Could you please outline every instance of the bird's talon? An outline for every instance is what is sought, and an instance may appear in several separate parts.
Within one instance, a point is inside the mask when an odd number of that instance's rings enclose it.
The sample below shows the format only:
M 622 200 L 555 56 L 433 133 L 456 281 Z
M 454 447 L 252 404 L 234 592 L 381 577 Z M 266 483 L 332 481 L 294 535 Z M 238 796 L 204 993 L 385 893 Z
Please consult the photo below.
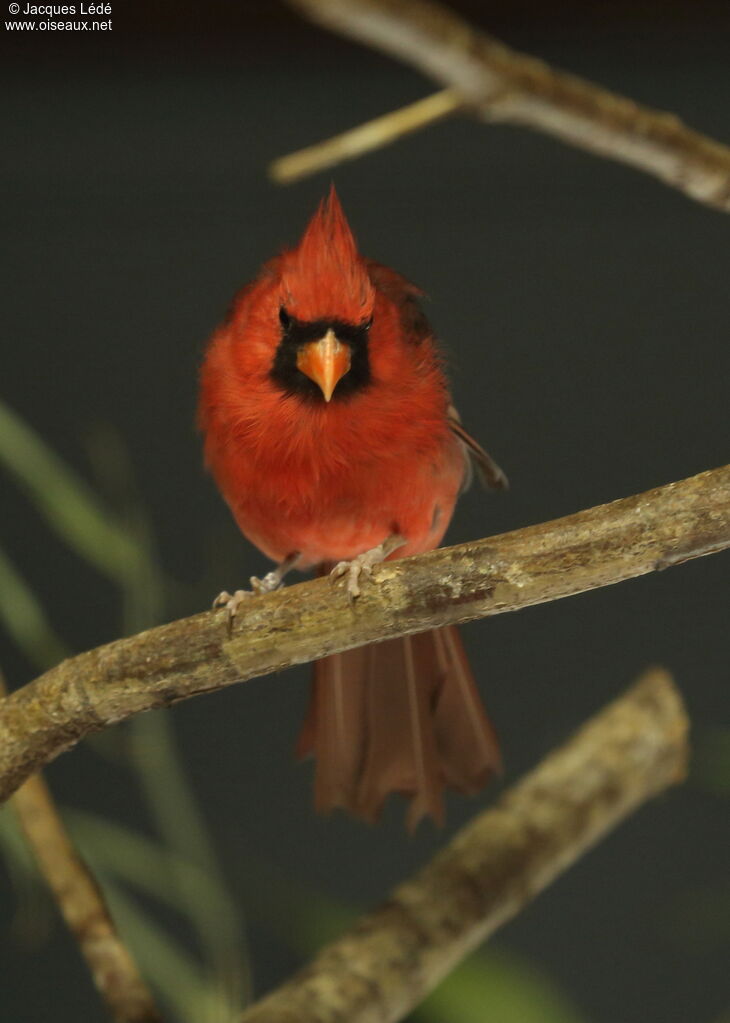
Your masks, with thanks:
M 350 564 L 348 561 L 340 561 L 331 569 L 329 576 L 332 583 L 336 584 L 339 579 L 348 571 Z
M 360 582 L 361 574 L 371 578 L 374 566 L 384 561 L 385 554 L 382 547 L 376 547 L 358 556 L 350 561 L 341 561 L 335 565 L 330 574 L 331 580 L 336 584 L 343 576 L 347 576 L 346 589 L 351 602 L 361 595 Z
M 232 594 L 224 590 L 215 599 L 213 603 L 213 609 L 224 608 L 227 610 L 227 625 L 229 636 L 232 630 L 233 619 L 236 615 L 240 606 L 245 600 L 253 595 L 250 591 L 241 590 L 237 590 Z
M 262 579 L 254 576 L 250 577 L 250 581 L 253 592 L 260 595 L 274 591 L 282 585 L 281 575 L 274 571 L 266 574 Z

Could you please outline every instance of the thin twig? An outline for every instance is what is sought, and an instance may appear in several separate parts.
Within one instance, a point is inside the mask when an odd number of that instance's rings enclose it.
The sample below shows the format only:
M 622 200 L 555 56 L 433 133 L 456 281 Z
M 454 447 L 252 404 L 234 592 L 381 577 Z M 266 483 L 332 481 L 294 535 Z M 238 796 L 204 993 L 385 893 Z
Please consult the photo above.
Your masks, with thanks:
M 68 660 L 0 702 L 0 799 L 11 793 L 27 776 L 90 733 L 139 713 L 363 644 L 523 608 L 625 580 L 730 547 L 730 465 L 655 490 L 507 534 L 386 563 L 375 570 L 375 579 L 352 606 L 343 589 L 322 578 L 243 602 L 230 635 L 225 624 L 225 611 L 207 612 L 122 639 Z
M 520 910 L 599 839 L 645 801 L 684 777 L 687 759 L 687 718 L 679 694 L 666 671 L 655 668 L 620 698 L 587 723 L 566 745 L 554 752 L 488 810 L 476 817 L 414 878 L 398 887 L 384 905 L 358 922 L 353 929 L 323 951 L 303 971 L 242 1015 L 241 1023 L 393 1023 L 404 1018 L 457 963 Z M 490 1018 L 489 1006 L 484 1005 L 482 1015 Z
M 446 117 L 464 107 L 464 100 L 455 89 L 445 89 L 414 103 L 360 125 L 323 142 L 305 148 L 273 161 L 268 170 L 273 180 L 281 184 L 287 184 L 345 161 L 354 159 L 372 150 L 380 148 L 400 138 Z
M 542 61 L 517 52 L 461 19 L 457 14 L 431 0 L 290 0 L 291 4 L 315 22 L 409 63 L 449 88 L 484 120 L 527 126 L 578 147 L 630 165 L 656 177 L 694 199 L 725 211 L 730 211 L 730 148 L 684 125 L 677 116 L 640 105 L 577 76 L 554 69 Z M 308 174 L 332 163 L 332 153 L 342 147 L 341 136 L 308 150 Z M 377 144 L 392 142 L 399 133 L 397 112 L 387 116 Z M 315 149 L 319 150 L 322 160 L 318 166 Z
M 156 1007 L 151 993 L 141 976 L 135 962 L 116 929 L 101 891 L 92 874 L 75 849 L 57 812 L 49 789 L 40 774 L 27 780 L 15 793 L 11 804 L 39 869 L 48 884 L 64 920 L 77 942 L 101 997 L 116 1023 L 160 1023 L 162 1018 Z M 0 675 L 0 695 L 5 693 L 4 683 Z

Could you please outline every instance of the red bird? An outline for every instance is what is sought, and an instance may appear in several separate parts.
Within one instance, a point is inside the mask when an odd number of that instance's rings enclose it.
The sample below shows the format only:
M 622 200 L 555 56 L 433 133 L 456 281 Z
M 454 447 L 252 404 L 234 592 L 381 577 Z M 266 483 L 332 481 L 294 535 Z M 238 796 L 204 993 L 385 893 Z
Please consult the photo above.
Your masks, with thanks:
M 463 428 L 451 404 L 438 347 L 417 300 L 422 292 L 395 271 L 361 256 L 333 187 L 308 225 L 299 244 L 265 264 L 257 278 L 238 293 L 228 318 L 210 340 L 202 366 L 199 421 L 205 436 L 205 459 L 243 534 L 279 566 L 262 580 L 251 580 L 256 592 L 277 588 L 289 568 L 329 570 L 346 577 L 351 596 L 359 594 L 359 578 L 385 557 L 413 555 L 437 547 L 446 531 L 460 491 L 469 483 L 473 463 L 491 486 L 506 486 L 504 474 Z M 424 814 L 443 822 L 443 790 L 446 785 L 467 793 L 479 790 L 499 765 L 498 745 L 482 706 L 456 628 L 448 627 L 329 656 L 315 664 L 311 704 L 297 750 L 316 757 L 315 804 L 321 812 L 339 806 L 374 821 L 391 790 L 412 796 L 407 821 L 412 828 Z M 233 615 L 245 592 L 218 597 Z

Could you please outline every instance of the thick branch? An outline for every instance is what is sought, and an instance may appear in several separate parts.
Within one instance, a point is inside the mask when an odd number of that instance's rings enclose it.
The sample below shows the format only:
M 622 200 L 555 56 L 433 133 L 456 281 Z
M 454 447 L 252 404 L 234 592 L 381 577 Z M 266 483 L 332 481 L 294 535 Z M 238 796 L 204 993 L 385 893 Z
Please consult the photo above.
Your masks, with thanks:
M 26 777 L 87 734 L 142 712 L 366 643 L 515 610 L 625 580 L 730 547 L 730 465 L 646 493 L 502 535 L 384 564 L 375 570 L 376 585 L 368 585 L 353 606 L 342 589 L 321 578 L 243 603 L 230 637 L 225 626 L 225 612 L 202 613 L 84 653 L 61 664 L 0 703 L 0 799 L 11 793 Z
M 48 788 L 39 774 L 27 780 L 14 795 L 12 802 L 22 829 L 70 931 L 76 939 L 100 995 L 114 1019 L 120 1023 L 159 1023 L 161 1017 L 132 957 L 119 936 L 100 890 L 90 872 L 73 847 L 53 804 Z
M 49 790 L 40 774 L 26 780 L 14 795 L 12 805 L 38 867 L 45 879 L 67 925 L 77 942 L 101 997 L 116 1023 L 160 1023 L 161 1017 L 132 957 L 118 934 L 98 885 L 74 847 L 56 810 Z M 0 678 L 0 693 L 5 691 Z
M 483 119 L 524 125 L 556 137 L 568 143 L 630 165 L 656 177 L 694 199 L 730 212 L 730 148 L 686 127 L 675 115 L 642 106 L 574 75 L 559 71 L 539 60 L 516 52 L 462 20 L 457 14 L 431 0 L 289 0 L 314 21 L 411 64 L 458 93 Z M 336 140 L 330 140 L 321 154 L 327 167 Z M 312 146 L 307 157 L 309 171 L 316 169 Z M 393 139 L 380 132 L 380 145 Z
M 656 668 L 623 696 L 594 718 L 565 746 L 553 753 L 494 806 L 477 817 L 418 875 L 395 890 L 388 901 L 333 944 L 323 950 L 311 964 L 282 987 L 244 1013 L 240 1023 L 392 1023 L 403 1018 L 465 956 L 514 915 L 608 831 L 650 797 L 684 777 L 687 757 L 687 719 L 678 693 L 666 672 Z

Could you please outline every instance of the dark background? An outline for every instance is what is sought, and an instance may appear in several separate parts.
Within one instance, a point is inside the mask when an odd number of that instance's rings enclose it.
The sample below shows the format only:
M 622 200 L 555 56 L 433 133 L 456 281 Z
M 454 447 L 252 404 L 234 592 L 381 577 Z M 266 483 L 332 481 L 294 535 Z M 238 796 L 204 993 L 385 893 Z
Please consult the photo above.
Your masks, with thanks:
M 114 4 L 111 36 L 2 35 L 3 232 L 2 397 L 89 480 L 88 440 L 110 425 L 125 441 L 166 572 L 181 582 L 171 614 L 196 613 L 221 587 L 234 588 L 268 567 L 238 534 L 202 465 L 193 421 L 197 371 L 203 343 L 237 289 L 283 244 L 294 241 L 333 177 L 363 253 L 399 269 L 429 293 L 428 313 L 448 352 L 453 389 L 466 425 L 494 454 L 513 482 L 508 495 L 492 496 L 475 489 L 462 500 L 448 538 L 452 543 L 533 523 L 679 479 L 727 461 L 730 220 L 645 176 L 525 131 L 454 120 L 285 190 L 265 178 L 268 160 L 428 94 L 433 84 L 397 63 L 306 26 L 276 4 Z M 717 1023 L 726 1004 L 727 957 L 711 920 L 682 908 L 727 900 L 725 805 L 698 771 L 687 784 L 642 809 L 502 931 L 498 940 L 547 971 L 595 1023 Z M 465 627 L 467 649 L 503 743 L 509 784 L 649 665 L 663 663 L 675 673 L 689 704 L 700 754 L 727 706 L 727 556 L 719 555 L 630 583 Z M 195 791 L 202 803 L 235 900 L 245 907 L 259 861 L 289 879 L 354 906 L 371 904 L 426 859 L 500 787 L 473 801 L 452 798 L 445 832 L 423 826 L 414 839 L 402 833 L 402 806 L 393 805 L 375 830 L 341 816 L 322 821 L 311 810 L 310 767 L 295 765 L 291 749 L 307 699 L 304 668 L 189 702 L 171 711 Z M 655 107 L 668 109 L 719 140 L 730 141 L 730 22 L 725 4 L 562 4 L 539 6 L 461 4 L 470 16 L 514 45 Z M 56 540 L 8 476 L 0 472 L 0 542 L 42 601 L 59 633 L 77 651 L 119 635 L 119 595 Z M 104 1017 L 70 940 L 58 926 L 46 945 L 24 948 L 10 927 L 14 896 L 0 873 L 1 1020 L 100 1020 Z M 148 828 L 134 785 L 82 747 L 53 764 L 47 773 L 60 801 Z M 299 960 L 281 944 L 254 928 L 254 965 L 259 993 L 282 979 Z M 14 686 L 33 677 L 30 667 L 0 632 L 0 663 Z

